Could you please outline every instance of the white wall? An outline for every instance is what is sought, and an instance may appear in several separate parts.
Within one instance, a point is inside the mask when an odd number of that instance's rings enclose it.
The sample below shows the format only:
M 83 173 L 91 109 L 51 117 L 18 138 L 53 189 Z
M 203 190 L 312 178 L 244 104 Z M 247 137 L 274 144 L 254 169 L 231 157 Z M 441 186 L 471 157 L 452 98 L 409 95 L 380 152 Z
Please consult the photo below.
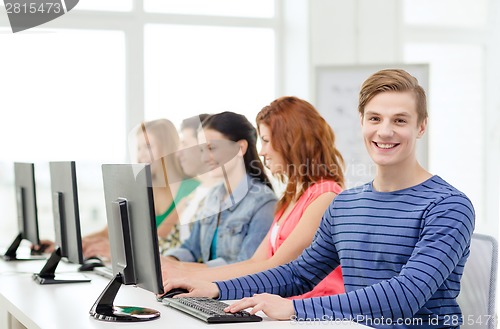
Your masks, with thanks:
M 308 39 L 299 38 L 294 40 L 295 46 L 300 41 L 308 50 L 309 68 L 308 83 L 298 86 L 284 85 L 284 94 L 297 94 L 304 95 L 313 102 L 314 94 L 314 71 L 316 66 L 335 65 L 401 63 L 405 62 L 404 45 L 434 41 L 439 44 L 450 42 L 450 49 L 465 49 L 477 47 L 485 57 L 483 63 L 470 63 L 468 69 L 485 87 L 484 92 L 479 94 L 470 107 L 457 114 L 455 105 L 469 101 L 467 91 L 467 76 L 461 74 L 446 76 L 437 68 L 431 69 L 429 108 L 431 123 L 429 131 L 429 170 L 433 173 L 441 176 L 467 194 L 472 200 L 476 210 L 476 231 L 498 236 L 499 206 L 499 195 L 498 188 L 500 183 L 498 174 L 500 146 L 499 137 L 500 124 L 499 115 L 500 104 L 498 95 L 500 70 L 498 62 L 500 41 L 499 24 L 500 16 L 497 1 L 491 0 L 487 27 L 486 31 L 450 30 L 443 31 L 431 28 L 416 29 L 407 27 L 403 20 L 403 2 L 396 0 L 312 0 L 308 2 L 308 10 L 294 18 L 308 20 Z M 445 79 L 451 85 L 452 99 L 448 102 L 438 99 L 445 94 L 433 95 L 433 80 Z M 296 72 L 289 71 L 284 74 L 284 81 L 297 79 Z M 423 58 L 432 56 L 424 51 Z M 475 34 L 480 34 L 482 38 L 477 38 Z M 454 78 L 457 86 L 453 88 Z M 455 68 L 458 73 L 461 67 Z

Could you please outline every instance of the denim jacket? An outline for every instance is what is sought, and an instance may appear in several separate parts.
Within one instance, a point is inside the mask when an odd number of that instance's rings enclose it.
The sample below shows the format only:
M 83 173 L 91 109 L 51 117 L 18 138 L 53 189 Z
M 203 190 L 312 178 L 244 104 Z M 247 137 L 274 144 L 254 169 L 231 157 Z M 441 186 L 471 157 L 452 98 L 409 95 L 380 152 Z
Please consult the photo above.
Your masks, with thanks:
M 245 260 L 251 257 L 266 235 L 273 221 L 276 200 L 276 196 L 272 190 L 258 181 L 246 176 L 226 201 L 221 201 L 226 192 L 225 186 L 221 184 L 213 188 L 207 197 L 204 208 L 197 215 L 197 220 L 194 224 L 189 237 L 180 247 L 168 250 L 164 255 L 173 256 L 181 261 L 192 262 L 202 262 L 211 267 L 233 263 Z M 217 258 L 209 260 L 211 246 L 220 212 L 220 218 L 217 239 L 216 252 Z

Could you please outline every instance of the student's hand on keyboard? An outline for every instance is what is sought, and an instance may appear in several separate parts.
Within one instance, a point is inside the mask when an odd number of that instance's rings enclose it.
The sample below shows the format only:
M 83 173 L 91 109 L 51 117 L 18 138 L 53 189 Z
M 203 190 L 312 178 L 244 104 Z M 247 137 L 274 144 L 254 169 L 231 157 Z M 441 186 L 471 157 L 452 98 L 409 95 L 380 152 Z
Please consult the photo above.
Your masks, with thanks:
M 97 257 L 104 259 L 111 259 L 110 250 L 109 239 L 104 237 L 96 237 L 91 239 L 86 239 L 82 244 L 82 249 L 84 258 Z
M 174 297 L 201 297 L 216 298 L 219 296 L 219 292 L 218 288 L 216 284 L 211 282 L 198 280 L 176 279 L 171 280 L 164 281 L 164 290 L 169 291 L 175 288 L 182 288 L 187 289 L 190 293 L 180 294 Z
M 234 303 L 227 307 L 224 311 L 233 313 L 248 308 L 253 308 L 247 312 L 251 314 L 255 314 L 259 311 L 263 312 L 270 318 L 278 320 L 291 320 L 295 312 L 292 300 L 286 299 L 276 295 L 265 293 L 261 294 L 256 294 L 252 297 L 248 297 Z

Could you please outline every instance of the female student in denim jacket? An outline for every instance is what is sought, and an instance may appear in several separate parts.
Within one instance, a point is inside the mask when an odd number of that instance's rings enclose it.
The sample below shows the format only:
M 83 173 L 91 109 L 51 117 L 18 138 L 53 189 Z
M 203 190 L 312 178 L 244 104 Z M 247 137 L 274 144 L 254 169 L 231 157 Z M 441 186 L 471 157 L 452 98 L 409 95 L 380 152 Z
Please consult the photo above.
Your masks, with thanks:
M 202 146 L 202 156 L 205 163 L 212 176 L 220 178 L 222 182 L 213 188 L 206 200 L 204 209 L 200 212 L 189 237 L 179 248 L 175 248 L 166 252 L 162 262 L 176 260 L 202 264 L 192 264 L 199 267 L 216 266 L 237 262 L 248 259 L 255 251 L 265 236 L 273 220 L 276 198 L 258 155 L 256 148 L 257 132 L 248 120 L 242 115 L 230 112 L 224 112 L 207 117 L 202 124 L 202 129 L 198 135 L 200 143 L 205 142 Z
M 341 192 L 344 180 L 342 169 L 343 163 L 342 156 L 335 146 L 335 136 L 330 126 L 313 106 L 306 101 L 295 97 L 280 97 L 262 109 L 257 116 L 257 125 L 262 143 L 260 155 L 264 157 L 266 165 L 274 176 L 286 183 L 285 192 L 279 201 L 275 212 L 273 225 L 257 250 L 250 259 L 226 266 L 208 269 L 198 270 L 183 264 L 165 264 L 164 273 L 169 279 L 185 278 L 215 281 L 229 279 L 281 265 L 295 259 L 310 244 L 319 225 L 322 215 L 337 194 Z M 341 269 L 339 267 L 311 291 L 299 297 L 314 297 L 344 293 Z

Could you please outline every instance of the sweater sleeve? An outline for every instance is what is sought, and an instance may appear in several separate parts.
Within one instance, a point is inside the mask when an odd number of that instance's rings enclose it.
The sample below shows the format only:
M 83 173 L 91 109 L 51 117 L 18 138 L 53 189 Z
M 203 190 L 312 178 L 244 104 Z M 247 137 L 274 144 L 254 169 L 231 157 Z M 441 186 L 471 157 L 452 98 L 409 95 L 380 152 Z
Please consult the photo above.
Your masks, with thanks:
M 331 241 L 331 236 L 330 231 L 332 216 L 326 214 L 330 214 L 331 210 L 327 210 L 322 220 L 319 228 L 310 247 L 304 250 L 301 256 L 296 260 L 284 265 L 258 273 L 226 281 L 216 282 L 220 291 L 219 293 L 220 299 L 237 299 L 250 296 L 256 293 L 262 293 L 266 292 L 286 297 L 299 295 L 309 291 L 340 264 L 335 247 Z

